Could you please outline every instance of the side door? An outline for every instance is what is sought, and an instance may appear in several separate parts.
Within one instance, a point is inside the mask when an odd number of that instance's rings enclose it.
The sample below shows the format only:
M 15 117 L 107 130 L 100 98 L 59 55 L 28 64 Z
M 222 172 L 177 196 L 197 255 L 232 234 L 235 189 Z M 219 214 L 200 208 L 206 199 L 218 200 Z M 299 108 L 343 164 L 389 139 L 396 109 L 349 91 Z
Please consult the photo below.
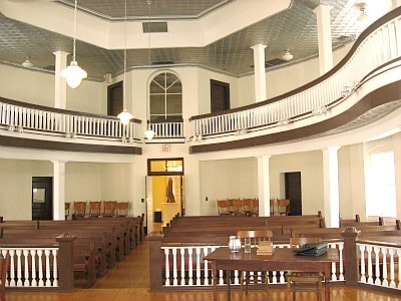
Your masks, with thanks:
M 33 177 L 32 180 L 32 220 L 53 220 L 53 177 Z

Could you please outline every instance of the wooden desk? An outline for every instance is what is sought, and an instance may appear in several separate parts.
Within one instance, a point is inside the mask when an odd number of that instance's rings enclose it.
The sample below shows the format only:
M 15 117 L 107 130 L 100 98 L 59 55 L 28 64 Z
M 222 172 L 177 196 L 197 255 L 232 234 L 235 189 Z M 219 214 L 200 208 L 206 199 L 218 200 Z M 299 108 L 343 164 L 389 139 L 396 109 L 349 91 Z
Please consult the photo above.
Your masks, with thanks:
M 331 266 L 332 262 L 339 262 L 339 254 L 337 249 L 329 249 L 327 253 L 318 257 L 300 256 L 293 255 L 293 249 L 289 248 L 275 248 L 273 255 L 267 256 L 256 255 L 256 250 L 254 247 L 251 254 L 245 254 L 242 249 L 240 253 L 230 253 L 229 249 L 225 247 L 221 247 L 203 258 L 212 262 L 213 284 L 213 295 L 214 301 L 217 301 L 217 292 L 218 270 L 226 270 L 230 276 L 232 270 L 247 271 L 292 271 L 315 272 L 322 272 L 325 277 L 325 300 L 330 301 L 329 281 L 331 274 Z M 231 299 L 230 285 L 231 280 L 228 276 L 227 285 L 227 301 Z

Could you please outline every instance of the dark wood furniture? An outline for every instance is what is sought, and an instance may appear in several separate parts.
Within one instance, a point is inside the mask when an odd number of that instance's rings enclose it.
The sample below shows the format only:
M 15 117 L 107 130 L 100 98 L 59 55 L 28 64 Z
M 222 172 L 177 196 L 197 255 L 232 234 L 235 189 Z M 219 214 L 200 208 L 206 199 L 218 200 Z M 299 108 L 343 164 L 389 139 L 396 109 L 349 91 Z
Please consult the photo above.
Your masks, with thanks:
M 325 300 L 330 301 L 330 296 L 329 281 L 331 273 L 331 263 L 339 263 L 339 254 L 337 249 L 329 249 L 327 253 L 323 255 L 315 257 L 303 256 L 295 256 L 292 248 L 275 248 L 273 255 L 268 256 L 256 255 L 255 247 L 250 254 L 245 254 L 242 249 L 239 253 L 230 253 L 229 249 L 225 247 L 221 247 L 203 258 L 212 263 L 213 283 L 213 300 L 217 301 L 217 290 L 218 270 L 223 270 L 227 271 L 227 300 L 230 301 L 231 299 L 230 283 L 231 271 L 235 270 L 244 271 L 255 271 L 259 272 L 272 271 L 289 271 L 320 272 L 324 275 L 325 293 Z

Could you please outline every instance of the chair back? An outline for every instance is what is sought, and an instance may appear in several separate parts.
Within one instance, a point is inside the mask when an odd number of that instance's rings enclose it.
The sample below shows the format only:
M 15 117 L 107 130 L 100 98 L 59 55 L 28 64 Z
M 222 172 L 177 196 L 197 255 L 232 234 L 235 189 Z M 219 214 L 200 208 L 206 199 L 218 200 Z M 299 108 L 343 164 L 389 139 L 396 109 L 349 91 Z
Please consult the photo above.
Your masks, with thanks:
M 90 201 L 89 204 L 89 217 L 92 218 L 98 218 L 101 214 L 101 202 L 99 201 Z
M 75 218 L 80 219 L 80 218 L 84 218 L 86 215 L 86 202 L 84 201 L 74 201 L 74 214 Z
M 261 241 L 270 241 L 273 236 L 273 234 L 271 230 L 241 230 L 237 232 L 237 236 L 240 238 L 241 242 L 242 245 L 246 237 L 251 239 L 251 244 L 252 246 L 256 246 Z
M 128 213 L 128 209 L 129 203 L 127 202 L 117 202 L 117 215 L 120 217 L 126 217 Z
M 278 211 L 279 215 L 287 215 L 289 214 L 290 200 L 288 199 L 278 199 L 277 202 Z
M 67 220 L 69 216 L 70 212 L 70 204 L 69 202 L 65 202 L 65 220 Z
M 117 201 L 103 201 L 103 217 L 114 217 L 116 214 L 117 205 Z

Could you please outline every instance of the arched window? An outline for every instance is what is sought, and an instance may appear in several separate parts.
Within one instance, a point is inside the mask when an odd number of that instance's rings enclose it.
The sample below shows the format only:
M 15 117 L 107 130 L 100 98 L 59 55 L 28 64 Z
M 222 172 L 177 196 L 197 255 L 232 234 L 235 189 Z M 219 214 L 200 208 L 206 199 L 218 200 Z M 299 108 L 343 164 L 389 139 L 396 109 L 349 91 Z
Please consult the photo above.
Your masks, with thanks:
M 155 76 L 150 83 L 150 93 L 149 97 L 150 105 L 150 122 L 169 122 L 182 121 L 182 85 L 180 79 L 174 74 L 170 72 L 164 72 Z

